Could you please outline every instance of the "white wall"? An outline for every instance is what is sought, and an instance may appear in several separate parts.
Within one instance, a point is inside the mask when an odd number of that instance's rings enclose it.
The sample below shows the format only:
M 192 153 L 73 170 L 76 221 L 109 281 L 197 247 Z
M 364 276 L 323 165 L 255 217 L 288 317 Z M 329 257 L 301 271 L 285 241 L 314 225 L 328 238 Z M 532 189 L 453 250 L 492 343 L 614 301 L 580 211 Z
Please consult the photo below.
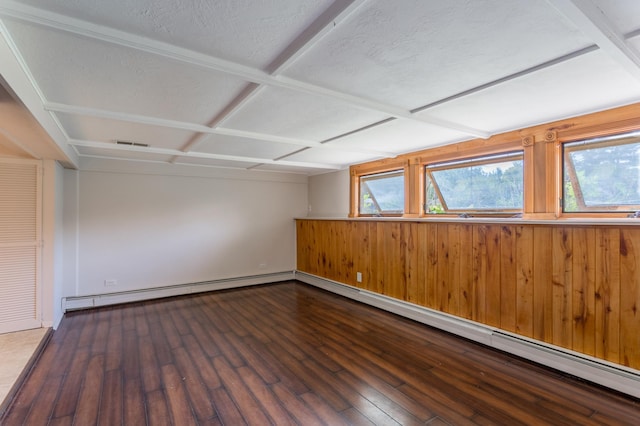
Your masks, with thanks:
M 56 329 L 63 317 L 62 301 L 64 286 L 64 191 L 64 168 L 56 161 L 54 170 L 55 172 L 55 186 L 54 229 L 54 273 L 53 304 L 53 327 Z
M 42 325 L 46 327 L 52 326 L 56 329 L 63 317 L 62 300 L 64 294 L 64 256 L 64 168 L 54 160 L 43 160 L 43 166 L 42 240 L 43 240 L 42 253 L 41 281 L 42 285 Z
M 349 213 L 349 193 L 350 189 L 349 174 L 348 170 L 339 171 L 313 176 L 309 178 L 309 205 L 308 216 L 313 217 L 347 217 Z
M 79 173 L 77 170 L 65 169 L 63 173 L 63 213 L 62 217 L 63 241 L 63 278 L 61 288 L 61 295 L 65 297 L 77 295 L 77 275 L 78 269 L 77 258 L 79 254 L 77 248 L 78 233 L 77 232 L 79 226 L 78 219 L 78 203 Z
M 204 168 L 175 166 L 160 174 L 154 168 L 139 172 L 123 166 L 115 172 L 103 170 L 100 164 L 92 163 L 88 169 L 77 172 L 78 186 L 77 198 L 65 197 L 65 216 L 68 209 L 77 209 L 78 238 L 76 247 L 65 237 L 65 253 L 77 252 L 77 278 L 72 296 L 97 294 L 286 271 L 295 270 L 295 226 L 293 218 L 305 216 L 307 205 L 307 178 L 301 175 L 217 170 L 209 172 Z M 65 236 L 74 233 L 74 221 L 65 218 Z M 65 277 L 72 276 L 73 261 L 67 261 Z M 117 280 L 117 286 L 106 287 L 104 280 Z M 65 184 L 74 179 L 72 173 L 66 176 Z

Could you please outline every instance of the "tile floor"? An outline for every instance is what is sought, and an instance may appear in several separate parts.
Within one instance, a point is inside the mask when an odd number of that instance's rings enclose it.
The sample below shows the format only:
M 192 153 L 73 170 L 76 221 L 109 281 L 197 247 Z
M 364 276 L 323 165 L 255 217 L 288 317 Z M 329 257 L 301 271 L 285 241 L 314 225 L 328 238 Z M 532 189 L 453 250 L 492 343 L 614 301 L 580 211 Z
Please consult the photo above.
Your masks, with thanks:
M 16 381 L 20 375 L 49 329 L 47 328 L 40 328 L 31 330 L 2 334 L 0 334 L 0 368 L 0 407 Z

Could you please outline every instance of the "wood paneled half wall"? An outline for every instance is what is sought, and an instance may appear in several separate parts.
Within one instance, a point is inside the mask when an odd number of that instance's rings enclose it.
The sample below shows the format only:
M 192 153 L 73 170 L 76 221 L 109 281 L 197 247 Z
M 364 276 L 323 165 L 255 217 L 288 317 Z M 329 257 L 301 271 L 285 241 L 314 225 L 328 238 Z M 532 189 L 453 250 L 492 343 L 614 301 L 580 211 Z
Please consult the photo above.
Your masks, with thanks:
M 640 370 L 640 227 L 622 222 L 597 225 L 574 223 L 538 223 L 519 220 L 489 221 L 470 219 L 452 221 L 408 220 L 298 219 L 297 224 L 297 270 L 473 321 L 631 368 Z M 362 282 L 357 281 L 357 272 L 361 272 Z

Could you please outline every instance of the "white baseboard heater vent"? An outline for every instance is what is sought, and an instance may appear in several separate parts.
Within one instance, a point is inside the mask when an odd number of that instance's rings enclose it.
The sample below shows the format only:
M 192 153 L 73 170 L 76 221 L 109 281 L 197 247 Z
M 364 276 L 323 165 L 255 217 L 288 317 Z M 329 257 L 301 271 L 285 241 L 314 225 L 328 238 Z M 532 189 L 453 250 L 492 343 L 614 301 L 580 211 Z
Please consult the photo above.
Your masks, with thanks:
M 640 371 L 539 341 L 514 334 L 479 323 L 368 291 L 306 273 L 295 271 L 295 278 L 300 281 L 422 323 L 535 362 L 629 395 L 640 399 Z
M 294 271 L 285 271 L 283 272 L 265 274 L 192 283 L 161 287 L 92 295 L 63 298 L 62 303 L 64 312 L 74 310 L 148 300 L 167 297 L 183 295 L 255 285 L 266 284 L 294 279 Z

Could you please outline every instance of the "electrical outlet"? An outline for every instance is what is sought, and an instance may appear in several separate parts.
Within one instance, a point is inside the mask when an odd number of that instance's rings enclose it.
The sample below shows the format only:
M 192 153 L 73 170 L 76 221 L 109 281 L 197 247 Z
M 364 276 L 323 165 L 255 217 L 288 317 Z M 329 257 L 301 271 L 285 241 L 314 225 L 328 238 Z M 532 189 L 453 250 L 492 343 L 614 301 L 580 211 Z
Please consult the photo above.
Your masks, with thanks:
M 357 272 L 356 274 L 356 278 L 357 282 L 362 282 L 362 274 L 361 272 Z
M 266 269 L 267 265 L 267 263 L 265 262 L 261 263 L 258 266 L 259 269 Z
M 104 286 L 109 287 L 116 286 L 117 284 L 117 280 L 113 279 L 108 279 L 104 281 Z

